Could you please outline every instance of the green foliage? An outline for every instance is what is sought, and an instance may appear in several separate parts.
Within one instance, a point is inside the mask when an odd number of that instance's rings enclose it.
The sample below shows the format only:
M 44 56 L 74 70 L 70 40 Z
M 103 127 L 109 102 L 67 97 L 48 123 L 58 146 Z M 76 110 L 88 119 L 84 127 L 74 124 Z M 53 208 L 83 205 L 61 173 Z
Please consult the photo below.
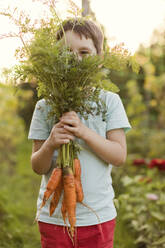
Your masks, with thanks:
M 134 73 L 125 71 L 123 72 L 111 71 L 111 78 L 114 83 L 120 88 L 120 95 L 122 99 L 124 104 L 130 121 L 133 129 L 128 134 L 127 145 L 128 143 L 128 154 L 132 154 L 132 156 L 148 158 L 152 158 L 156 157 L 160 158 L 164 158 L 164 133 L 165 111 L 165 100 L 164 102 L 165 88 L 164 72 L 165 64 L 165 32 L 163 29 L 162 31 L 156 30 L 153 35 L 153 39 L 152 43 L 149 47 L 145 47 L 141 46 L 135 55 L 136 60 L 140 66 L 140 71 L 138 75 Z
M 150 130 L 148 138 L 148 145 L 149 149 L 148 150 L 147 157 L 152 158 L 165 158 L 164 146 L 165 142 L 165 130 L 161 129 L 161 130 L 156 129 L 158 130 Z
M 36 247 L 39 242 L 36 237 L 37 230 L 35 226 L 32 226 L 34 215 L 33 209 L 35 204 L 35 200 L 31 194 L 33 191 L 36 195 L 36 186 L 34 186 L 34 177 L 28 165 L 30 163 L 29 158 L 27 162 L 27 155 L 30 159 L 31 148 L 30 145 L 24 144 L 25 133 L 23 122 L 18 115 L 18 108 L 19 102 L 15 95 L 15 89 L 8 85 L 0 84 L 0 106 L 1 104 L 0 113 L 0 159 L 1 163 L 0 172 L 0 186 L 1 190 L 0 195 L 0 248 L 20 248 L 24 247 L 29 248 Z
M 48 27 L 36 31 L 35 37 L 28 48 L 29 57 L 22 65 L 16 68 L 16 77 L 20 77 L 22 80 L 33 78 L 38 82 L 38 95 L 44 97 L 51 107 L 53 112 L 50 114 L 57 116 L 57 121 L 63 113 L 72 110 L 79 113 L 86 118 L 88 114 L 93 114 L 93 112 L 96 108 L 91 107 L 89 103 L 94 101 L 97 105 L 97 113 L 99 113 L 105 104 L 101 105 L 99 97 L 100 90 L 103 89 L 109 90 L 117 92 L 118 88 L 111 82 L 108 76 L 110 67 L 116 68 L 117 71 L 127 66 L 128 54 L 119 56 L 119 51 L 117 51 L 115 56 L 115 49 L 113 52 L 114 55 L 112 61 L 108 55 L 108 54 L 103 58 L 99 56 L 91 56 L 85 57 L 81 60 L 78 60 L 76 55 L 68 50 L 62 43 L 57 41 L 54 34 L 55 27 L 52 32 L 52 28 L 48 23 Z
M 165 229 L 165 196 L 164 192 L 165 188 L 164 178 L 164 174 L 156 169 L 148 169 L 142 166 L 141 168 L 130 165 L 132 164 L 126 166 L 128 167 L 113 170 L 113 178 L 115 191 L 117 192 L 116 199 L 117 204 L 116 205 L 118 209 L 120 221 L 121 224 L 126 227 L 127 233 L 129 232 L 134 238 L 134 246 L 136 243 L 136 247 L 155 248 L 163 248 L 165 243 L 164 241 Z
M 137 247 L 136 244 L 134 244 L 135 237 L 134 236 L 131 232 L 130 234 L 129 228 L 126 223 L 122 220 L 122 213 L 119 212 L 116 221 L 115 233 L 114 238 L 114 247 L 117 248 L 135 248 Z
M 129 132 L 127 136 L 128 150 L 129 157 L 131 157 L 135 159 L 138 158 L 161 158 L 165 158 L 164 148 L 165 136 L 165 130 L 151 129 L 143 127 L 139 127 L 141 128 L 135 128 Z M 159 143 L 159 148 L 158 146 Z
M 15 163 L 16 156 L 15 155 L 15 151 L 16 147 L 22 140 L 24 136 L 24 126 L 22 120 L 18 117 L 17 110 L 18 106 L 18 102 L 14 95 L 14 90 L 12 87 L 3 85 L 4 84 L 0 84 L 0 107 L 1 105 L 0 112 L 0 117 L 1 115 L 0 122 L 0 160 L 2 164 L 5 160 L 11 163 Z
M 130 122 L 132 126 L 132 130 L 127 134 L 128 153 L 131 157 L 138 158 L 164 158 L 164 139 L 165 105 L 164 97 L 165 91 L 164 69 L 165 67 L 165 58 L 164 54 L 165 48 L 165 32 L 163 29 L 161 32 L 158 30 L 153 33 L 153 43 L 149 47 L 145 47 L 141 46 L 137 52 L 135 57 L 138 62 L 140 66 L 140 71 L 138 75 L 134 73 L 125 71 L 121 72 L 111 70 L 111 78 L 114 83 L 120 88 L 120 95 L 122 99 L 126 109 Z
M 39 238 L 37 232 L 37 227 L 32 225 L 35 214 L 34 210 L 36 202 L 35 198 L 39 187 L 39 182 L 35 175 L 29 167 L 30 163 L 31 144 L 27 144 L 24 140 L 25 136 L 24 131 L 25 133 L 23 122 L 18 115 L 18 108 L 19 102 L 15 94 L 15 89 L 8 85 L 0 84 L 0 106 L 1 104 L 0 113 L 0 159 L 1 163 L 0 172 L 0 186 L 1 190 L 0 195 L 0 248 L 23 248 L 34 248 L 39 245 Z M 38 186 L 36 183 L 37 180 Z
M 163 29 L 162 31 L 156 30 L 153 34 L 153 40 L 151 44 L 148 48 L 141 46 L 137 54 L 137 60 L 140 65 L 142 69 L 142 83 L 144 98 L 146 104 L 148 115 L 148 125 L 160 128 L 164 128 L 165 114 L 165 105 L 163 100 L 165 89 L 165 76 L 164 72 L 165 62 L 165 47 L 164 43 L 165 39 L 165 32 Z
M 58 120 L 61 115 L 65 112 L 72 110 L 78 112 L 82 115 L 92 113 L 93 110 L 87 102 L 93 101 L 98 102 L 99 111 L 100 111 L 99 96 L 99 92 L 98 85 L 100 85 L 100 77 L 106 76 L 105 71 L 104 73 L 99 70 L 98 66 L 101 62 L 101 58 L 98 56 L 92 56 L 84 58 L 82 61 L 75 59 L 75 55 L 71 53 L 66 49 L 61 47 L 60 44 L 46 44 L 47 43 L 40 44 L 36 41 L 31 48 L 31 56 L 26 64 L 17 70 L 17 72 L 26 76 L 30 74 L 35 77 L 38 82 L 38 92 L 39 96 L 43 96 L 50 105 L 53 111 L 52 115 L 56 116 Z M 45 45 L 46 45 L 47 49 L 45 49 Z M 96 86 L 95 89 L 92 87 Z
M 164 192 L 165 188 L 164 177 L 160 175 L 158 171 L 150 170 L 146 173 L 152 180 L 152 182 L 148 183 L 145 180 L 141 182 L 141 178 L 143 178 L 143 175 L 138 175 L 131 177 L 126 176 L 122 178 L 123 187 L 125 187 L 125 193 L 120 195 L 118 199 L 120 208 L 120 210 L 123 214 L 123 219 L 129 226 L 133 231 L 136 236 L 135 244 L 145 244 L 147 248 L 151 247 L 158 248 L 163 248 L 165 243 L 162 240 L 165 234 L 165 201 L 165 196 Z
M 40 239 L 37 224 L 33 225 L 33 221 L 35 217 L 35 212 L 36 198 L 38 193 L 40 177 L 35 174 L 32 170 L 30 166 L 31 142 L 27 143 L 26 139 L 21 142 L 17 147 L 16 152 L 16 164 L 13 169 L 11 174 L 11 165 L 6 162 L 4 164 L 7 169 L 3 171 L 3 167 L 0 168 L 0 185 L 1 189 L 0 196 L 0 223 L 1 221 L 0 230 L 0 248 L 35 248 L 40 246 Z
M 133 126 L 133 127 L 138 128 L 142 127 L 142 129 L 145 125 L 146 119 L 146 106 L 145 106 L 142 94 L 140 94 L 138 86 L 136 81 L 134 80 L 129 80 L 128 82 L 127 80 L 126 87 L 128 96 L 131 102 L 131 104 L 128 104 L 127 107 L 127 113 L 130 121 Z
M 122 72 L 128 72 L 128 68 L 130 67 L 130 68 L 133 72 L 138 73 L 140 68 L 139 69 L 139 65 L 136 60 L 136 56 L 131 56 L 131 55 L 128 49 L 124 48 L 123 43 L 120 44 L 110 48 L 107 46 L 106 48 L 104 57 L 105 61 L 105 67 L 110 69 L 111 70 Z
M 29 130 L 31 120 L 35 105 L 38 99 L 37 95 L 36 84 L 34 83 L 20 83 L 18 87 L 15 88 L 16 92 L 15 95 L 19 103 L 18 106 L 17 112 L 20 118 L 21 117 L 23 119 L 25 126 L 26 130 Z

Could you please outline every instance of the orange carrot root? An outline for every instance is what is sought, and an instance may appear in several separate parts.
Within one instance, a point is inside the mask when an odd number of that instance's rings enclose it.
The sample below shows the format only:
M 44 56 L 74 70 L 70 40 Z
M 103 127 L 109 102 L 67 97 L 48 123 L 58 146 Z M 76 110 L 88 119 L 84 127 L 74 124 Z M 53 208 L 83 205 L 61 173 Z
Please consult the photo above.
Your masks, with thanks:
M 81 182 L 76 179 L 75 180 L 76 194 L 76 201 L 81 203 L 82 201 L 83 203 L 84 195 Z
M 49 213 L 51 217 L 54 212 L 59 202 L 61 196 L 62 188 L 62 179 L 59 183 L 59 184 L 55 190 L 52 198 L 50 204 L 50 206 Z
M 69 228 L 66 222 L 67 215 L 67 211 L 65 203 L 65 198 L 63 198 L 62 203 L 61 210 L 64 222 L 64 223 L 66 226 L 67 232 L 73 244 L 74 244 L 74 242 L 72 236 L 71 236 Z M 63 228 L 65 234 L 65 225 Z
M 47 200 L 48 200 L 51 195 L 56 189 L 62 179 L 62 169 L 60 168 L 54 168 L 48 182 L 45 193 L 44 192 L 43 202 L 42 200 L 41 209 L 45 204 Z
M 77 228 L 75 226 L 75 230 L 74 243 L 75 247 L 79 246 L 77 244 Z
M 67 211 L 64 198 L 63 198 L 62 202 L 61 211 L 64 222 L 66 224 Z
M 80 160 L 76 158 L 74 160 L 74 164 L 75 178 L 75 182 L 76 192 L 77 202 L 82 202 L 84 198 L 83 187 L 82 189 L 81 178 L 81 169 Z
M 64 172 L 63 178 L 64 192 L 64 196 L 66 208 L 67 209 L 68 219 L 70 224 L 70 228 L 71 236 L 74 237 L 74 230 L 76 222 L 76 194 L 75 185 L 75 181 L 72 169 L 68 167 L 64 167 L 66 168 L 63 168 L 63 174 Z

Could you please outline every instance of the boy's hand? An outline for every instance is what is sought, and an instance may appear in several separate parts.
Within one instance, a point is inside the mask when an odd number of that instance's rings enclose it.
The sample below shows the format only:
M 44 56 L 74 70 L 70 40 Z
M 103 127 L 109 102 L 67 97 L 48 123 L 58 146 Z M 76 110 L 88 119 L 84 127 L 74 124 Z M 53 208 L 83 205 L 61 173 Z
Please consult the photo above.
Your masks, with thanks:
M 61 124 L 64 125 L 64 129 L 68 131 L 77 137 L 83 139 L 84 135 L 84 134 L 86 131 L 87 127 L 82 123 L 80 119 L 76 113 L 77 112 L 72 111 L 70 112 L 68 112 L 64 114 L 63 115 L 60 120 Z
M 64 144 L 69 143 L 70 140 L 74 140 L 74 135 L 65 129 L 63 124 L 61 122 L 57 122 L 59 123 L 55 124 L 51 131 L 50 135 L 48 139 L 48 142 L 51 148 L 52 147 L 53 149 L 57 149 L 61 146 L 60 145 Z

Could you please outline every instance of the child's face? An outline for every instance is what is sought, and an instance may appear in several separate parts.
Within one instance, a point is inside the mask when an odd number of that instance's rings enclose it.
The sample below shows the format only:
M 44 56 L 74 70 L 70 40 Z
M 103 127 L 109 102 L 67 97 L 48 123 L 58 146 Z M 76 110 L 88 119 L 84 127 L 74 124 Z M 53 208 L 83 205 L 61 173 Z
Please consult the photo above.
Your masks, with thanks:
M 79 59 L 81 60 L 84 55 L 96 55 L 97 53 L 96 49 L 92 40 L 93 39 L 88 38 L 87 40 L 86 38 L 83 34 L 81 39 L 77 33 L 76 33 L 73 31 L 68 30 L 68 31 L 65 32 L 66 40 L 68 46 L 71 50 L 72 51 L 76 54 L 77 54 L 78 58 Z

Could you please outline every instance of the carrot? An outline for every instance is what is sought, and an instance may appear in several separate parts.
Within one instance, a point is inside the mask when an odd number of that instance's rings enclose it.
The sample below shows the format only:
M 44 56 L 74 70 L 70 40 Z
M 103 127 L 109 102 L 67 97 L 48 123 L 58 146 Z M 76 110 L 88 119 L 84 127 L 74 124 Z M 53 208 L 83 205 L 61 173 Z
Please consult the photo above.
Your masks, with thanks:
M 81 178 L 81 169 L 80 160 L 77 158 L 75 158 L 74 160 L 74 164 L 75 180 L 76 192 L 77 202 L 82 202 L 84 198 L 83 187 L 82 189 Z
M 71 168 L 67 166 L 63 168 L 63 176 L 64 194 L 64 198 L 67 212 L 68 216 L 68 218 L 70 225 L 71 236 L 73 237 L 74 236 L 74 232 L 76 221 L 76 198 L 75 181 L 73 172 Z
M 65 201 L 64 197 L 62 201 L 61 211 L 64 222 L 66 224 L 67 211 Z
M 46 190 L 44 194 L 43 199 L 41 206 L 41 209 L 45 204 L 47 200 L 48 200 L 50 196 L 56 189 L 59 184 L 61 179 L 62 179 L 62 169 L 60 168 L 54 168 L 47 184 Z
M 54 212 L 59 202 L 62 190 L 62 181 L 61 179 L 57 187 L 54 192 L 52 199 L 51 198 L 49 213 L 51 217 Z

